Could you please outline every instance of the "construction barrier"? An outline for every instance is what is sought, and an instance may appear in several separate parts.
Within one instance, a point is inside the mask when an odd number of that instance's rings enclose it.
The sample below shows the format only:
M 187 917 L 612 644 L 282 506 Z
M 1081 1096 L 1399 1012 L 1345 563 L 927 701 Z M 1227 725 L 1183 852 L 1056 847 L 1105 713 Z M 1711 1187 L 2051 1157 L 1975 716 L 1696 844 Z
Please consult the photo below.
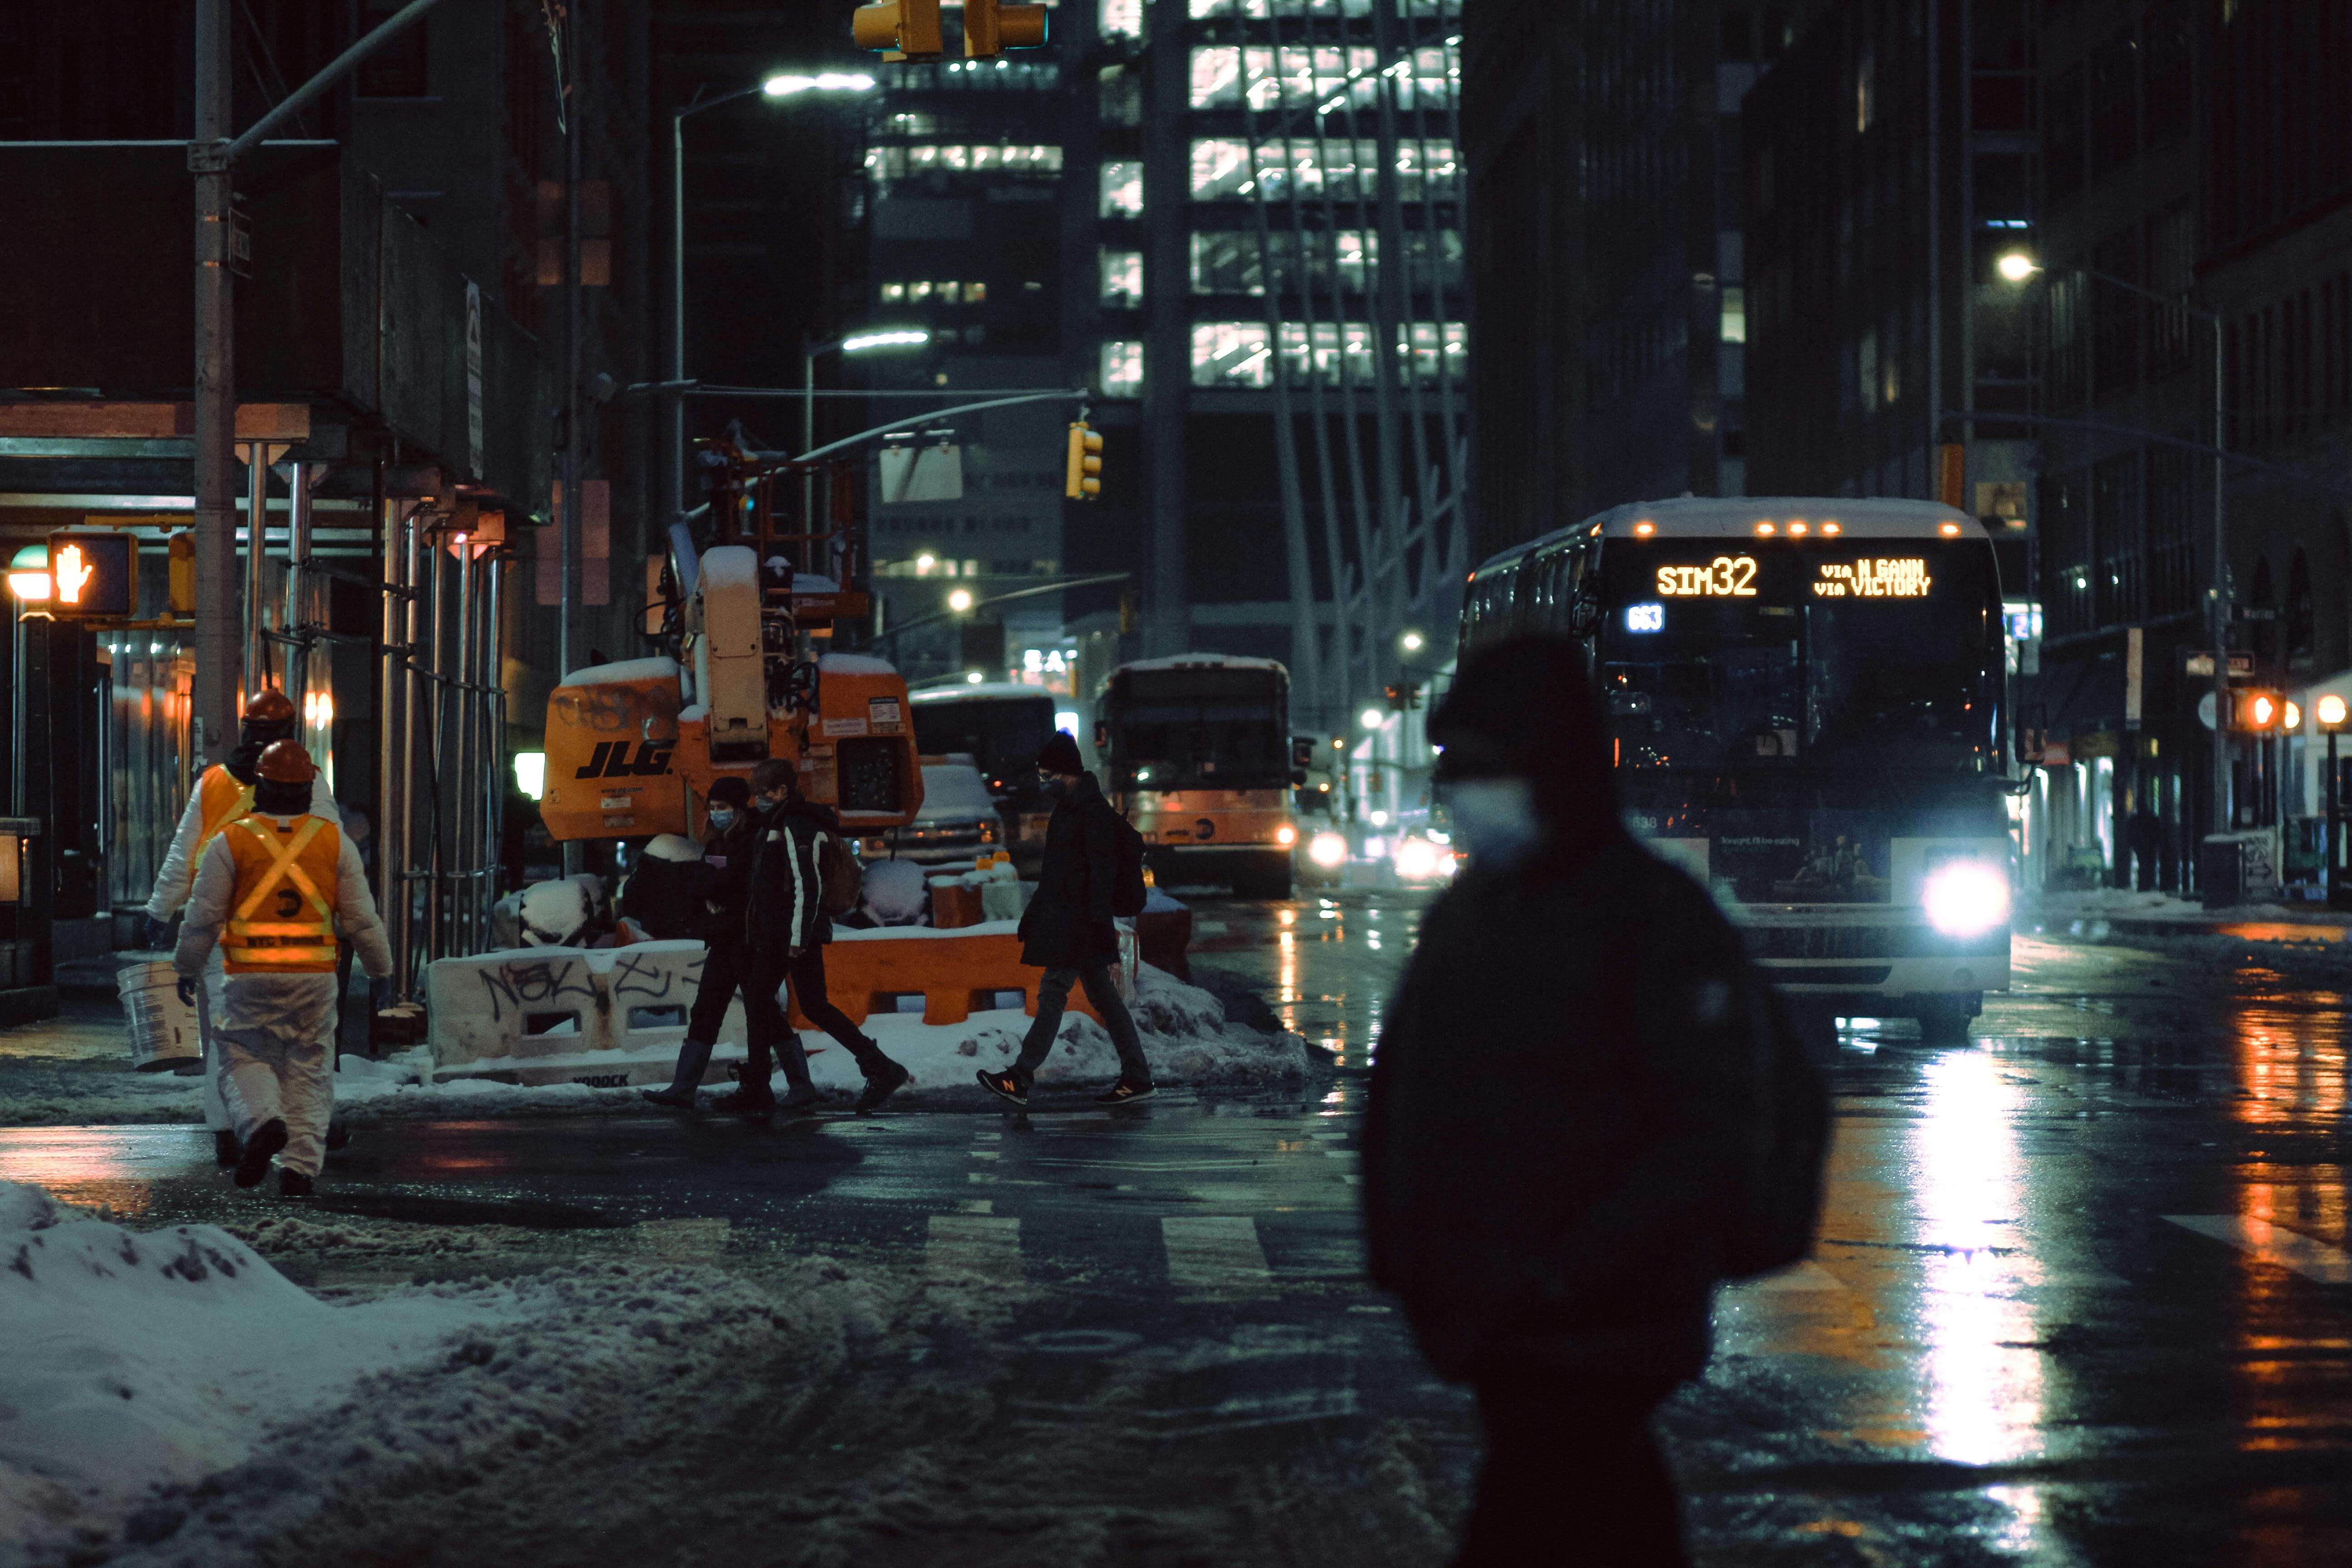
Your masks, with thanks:
M 655 942 L 612 949 L 531 948 L 437 960 L 427 966 L 428 1037 L 436 1077 L 491 1076 L 524 1083 L 583 1082 L 597 1086 L 667 1081 L 700 981 L 707 951 L 699 942 Z M 962 1024 L 974 1012 L 1020 1007 L 1034 1016 L 1044 971 L 1023 964 L 1014 921 L 943 931 L 926 928 L 840 929 L 826 951 L 828 999 L 860 1026 L 872 1015 L 919 1011 L 926 1025 Z M 746 1026 L 740 997 L 731 1000 L 706 1081 L 723 1079 L 745 1055 Z M 1118 977 L 1123 994 L 1132 995 L 1136 959 L 1131 922 L 1121 922 Z M 1070 996 L 1070 1009 L 1100 1019 L 1079 988 Z M 794 1002 L 789 1015 L 795 1029 L 814 1027 Z

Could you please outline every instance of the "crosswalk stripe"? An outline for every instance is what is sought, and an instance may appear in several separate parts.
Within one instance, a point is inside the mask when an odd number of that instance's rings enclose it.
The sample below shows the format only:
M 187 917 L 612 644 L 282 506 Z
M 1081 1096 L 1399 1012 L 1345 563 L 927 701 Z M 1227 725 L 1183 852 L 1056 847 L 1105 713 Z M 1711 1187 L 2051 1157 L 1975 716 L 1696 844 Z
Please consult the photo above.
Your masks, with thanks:
M 929 1215 L 925 1249 L 927 1271 L 933 1273 L 968 1273 L 1003 1282 L 1019 1282 L 1024 1278 L 1020 1248 L 1020 1219 L 1016 1216 L 961 1213 Z
M 2260 1260 L 2282 1266 L 2307 1279 L 2326 1284 L 2352 1284 L 2352 1253 L 2260 1219 L 2236 1215 L 2164 1215 L 2165 1219 L 2186 1229 L 2236 1247 Z
M 1741 1283 L 1732 1289 L 1750 1292 L 1801 1292 L 1839 1290 L 1848 1288 L 1832 1273 L 1817 1262 L 1806 1261 L 1787 1269 Z
M 1235 1298 L 1270 1296 L 1275 1293 L 1269 1267 L 1253 1218 L 1246 1216 L 1164 1216 L 1161 1225 L 1171 1283 L 1189 1292 Z

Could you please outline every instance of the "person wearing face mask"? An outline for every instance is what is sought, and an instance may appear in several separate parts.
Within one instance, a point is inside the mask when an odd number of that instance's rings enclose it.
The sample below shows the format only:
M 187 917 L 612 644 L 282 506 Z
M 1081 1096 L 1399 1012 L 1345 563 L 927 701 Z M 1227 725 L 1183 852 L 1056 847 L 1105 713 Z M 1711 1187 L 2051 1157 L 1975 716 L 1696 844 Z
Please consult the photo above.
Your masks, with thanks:
M 1677 1496 L 1651 1426 L 1654 1408 L 1709 1358 L 1712 1291 L 1730 1264 L 1730 1224 L 1759 1135 L 1759 1018 L 1771 1005 L 1737 933 L 1700 886 L 1643 848 L 1621 825 L 1605 729 L 1580 644 L 1528 637 L 1474 652 L 1430 723 L 1439 784 L 1468 866 L 1428 913 L 1380 1042 L 1370 1089 L 1361 1184 L 1372 1279 L 1399 1297 L 1423 1352 L 1442 1376 L 1475 1388 L 1488 1450 L 1457 1565 L 1525 1563 L 1525 1544 L 1575 1521 L 1578 1561 L 1600 1568 L 1683 1564 Z
M 1072 986 L 1081 984 L 1111 1037 L 1120 1065 L 1120 1078 L 1110 1089 L 1094 1098 L 1101 1104 L 1124 1104 L 1153 1095 L 1155 1083 L 1130 1015 L 1116 988 L 1109 967 L 1119 959 L 1112 901 L 1118 869 L 1117 835 L 1126 827 L 1083 763 L 1073 737 L 1058 731 L 1043 747 L 1036 764 L 1047 794 L 1055 803 L 1049 821 L 1039 882 L 1020 923 L 1024 964 L 1045 968 L 1034 1016 L 1016 1061 L 1008 1069 L 979 1071 L 977 1079 L 990 1093 L 1025 1107 L 1032 1079 L 1052 1047 Z
M 693 899 L 696 918 L 691 934 L 704 939 L 709 952 L 671 1084 L 663 1089 L 640 1091 L 654 1103 L 677 1109 L 692 1109 L 730 1004 L 740 989 L 744 994 L 747 1028 L 755 1038 L 767 1039 L 784 1024 L 772 989 L 762 1003 L 751 981 L 745 921 L 748 879 L 758 844 L 758 819 L 751 810 L 750 787 L 742 778 L 726 775 L 713 782 L 708 797 L 702 860 L 691 864 L 699 874 Z M 633 878 L 629 896 L 634 902 L 638 892 Z

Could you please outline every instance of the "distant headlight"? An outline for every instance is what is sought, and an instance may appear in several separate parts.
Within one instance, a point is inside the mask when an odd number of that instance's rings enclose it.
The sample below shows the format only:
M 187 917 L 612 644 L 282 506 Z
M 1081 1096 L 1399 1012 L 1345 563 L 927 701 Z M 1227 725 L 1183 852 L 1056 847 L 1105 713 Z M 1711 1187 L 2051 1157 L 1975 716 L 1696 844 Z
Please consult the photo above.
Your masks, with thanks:
M 1274 835 L 1274 840 L 1277 845 L 1286 847 L 1296 844 L 1297 834 L 1295 827 L 1286 824 L 1277 827 Z
M 1310 842 L 1308 852 L 1309 858 L 1318 866 L 1327 868 L 1336 868 L 1348 859 L 1349 848 L 1347 841 L 1343 836 L 1336 832 L 1327 830 L 1317 834 Z
M 1929 874 L 1922 899 L 1928 924 L 1943 935 L 1959 938 L 1979 936 L 2006 923 L 2011 914 L 2011 894 L 2007 878 L 2002 869 L 1982 862 L 1960 861 L 1947 864 Z
M 1433 880 L 1451 876 L 1454 869 L 1454 857 L 1450 848 L 1439 847 L 1426 837 L 1416 835 L 1401 838 L 1396 845 L 1392 858 L 1394 869 L 1400 878 L 1408 880 Z

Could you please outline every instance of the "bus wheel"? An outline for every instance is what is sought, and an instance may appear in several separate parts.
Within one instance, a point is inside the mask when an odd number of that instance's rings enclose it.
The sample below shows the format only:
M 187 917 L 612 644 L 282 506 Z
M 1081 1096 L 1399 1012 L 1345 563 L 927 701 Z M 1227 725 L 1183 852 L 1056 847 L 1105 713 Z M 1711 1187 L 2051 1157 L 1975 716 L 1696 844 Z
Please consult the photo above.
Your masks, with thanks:
M 1282 901 L 1289 899 L 1294 891 L 1292 868 L 1286 861 L 1281 865 L 1243 874 L 1235 878 L 1234 893 L 1237 898 L 1255 900 Z
M 1968 1046 L 1969 1039 L 1969 1025 L 1978 1009 L 1971 998 L 1956 998 L 1926 1004 L 1921 1009 L 1918 1019 L 1923 1045 L 1935 1047 L 1955 1047 Z

